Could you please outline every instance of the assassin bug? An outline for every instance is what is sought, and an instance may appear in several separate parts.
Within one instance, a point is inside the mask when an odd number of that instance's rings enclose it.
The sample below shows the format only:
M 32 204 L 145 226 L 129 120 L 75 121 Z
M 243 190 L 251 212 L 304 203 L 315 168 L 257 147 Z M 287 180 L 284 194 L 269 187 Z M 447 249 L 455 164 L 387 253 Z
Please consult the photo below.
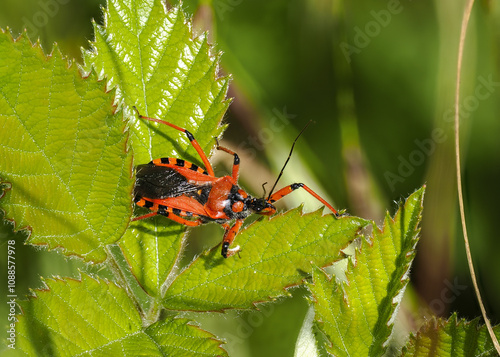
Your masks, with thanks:
M 224 259 L 240 251 L 239 247 L 229 248 L 247 216 L 253 213 L 264 215 L 271 215 L 275 213 L 276 209 L 273 203 L 299 188 L 303 188 L 331 210 L 339 218 L 339 213 L 327 202 L 303 183 L 295 183 L 273 192 L 290 158 L 296 141 L 305 128 L 301 132 L 294 141 L 289 155 L 276 181 L 267 197 L 255 198 L 251 196 L 238 186 L 238 180 L 240 160 L 238 155 L 230 149 L 220 146 L 216 138 L 217 149 L 234 156 L 231 176 L 215 177 L 214 171 L 207 157 L 194 137 L 188 130 L 166 121 L 141 115 L 135 106 L 138 118 L 163 124 L 180 131 L 185 134 L 205 165 L 206 170 L 186 160 L 175 158 L 160 158 L 136 167 L 136 181 L 134 193 L 134 200 L 136 205 L 150 209 L 151 213 L 133 218 L 132 222 L 157 215 L 162 215 L 174 221 L 187 226 L 197 226 L 205 223 L 214 222 L 221 224 L 225 231 L 221 253 Z M 228 223 L 234 221 L 233 226 Z

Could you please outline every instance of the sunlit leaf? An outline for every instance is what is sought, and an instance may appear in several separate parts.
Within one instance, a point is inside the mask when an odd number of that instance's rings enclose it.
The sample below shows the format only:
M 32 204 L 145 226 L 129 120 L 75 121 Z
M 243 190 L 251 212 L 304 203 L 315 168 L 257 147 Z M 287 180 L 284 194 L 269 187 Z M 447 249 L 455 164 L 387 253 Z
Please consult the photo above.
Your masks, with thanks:
M 189 130 L 196 138 L 205 152 L 209 152 L 215 143 L 213 138 L 221 133 L 220 121 L 229 104 L 226 97 L 228 78 L 218 78 L 218 68 L 219 56 L 212 55 L 205 35 L 194 38 L 191 30 L 182 11 L 176 7 L 167 12 L 162 0 L 143 1 L 135 0 L 109 0 L 104 15 L 104 27 L 94 24 L 95 42 L 91 42 L 93 51 L 84 52 L 87 66 L 92 65 L 100 75 L 107 77 L 111 87 L 118 86 L 118 95 L 126 104 L 128 113 L 132 115 L 131 141 L 136 163 L 146 163 L 155 158 L 173 155 L 194 161 L 200 162 L 199 158 L 184 134 L 173 129 L 139 120 L 130 108 L 135 105 L 142 115 L 163 119 Z
M 227 353 L 220 346 L 222 343 L 209 333 L 189 324 L 189 321 L 185 319 L 178 319 L 168 318 L 164 321 L 161 321 L 151 326 L 145 331 L 157 344 L 163 356 L 179 356 L 179 357 L 192 355 L 193 356 L 227 356 Z
M 221 343 L 208 333 L 188 324 L 188 320 L 169 318 L 159 321 L 147 328 L 142 327 L 142 319 L 132 301 L 125 291 L 114 284 L 93 279 L 83 274 L 81 280 L 46 280 L 47 290 L 35 291 L 35 296 L 20 304 L 25 315 L 20 316 L 16 327 L 18 347 L 28 356 L 134 356 L 174 356 L 199 355 L 206 356 L 225 355 L 224 351 L 219 347 Z
M 339 259 L 342 254 L 340 250 L 356 237 L 359 230 L 370 222 L 354 217 L 343 217 L 337 220 L 332 214 L 321 216 L 320 210 L 303 216 L 300 208 L 277 216 L 268 221 L 262 221 L 251 225 L 237 236 L 234 244 L 241 247 L 241 257 L 235 256 L 225 260 L 220 254 L 220 247 L 216 247 L 208 254 L 201 256 L 176 278 L 165 294 L 164 305 L 169 309 L 192 310 L 216 310 L 232 308 L 250 308 L 257 302 L 273 300 L 277 297 L 287 295 L 285 288 L 300 284 L 311 272 L 311 264 L 325 266 Z
M 419 224 L 421 217 L 424 188 L 421 188 L 409 197 L 404 205 L 399 209 L 393 220 L 387 213 L 382 231 L 375 227 L 370 243 L 365 240 L 362 241 L 360 251 L 356 253 L 354 266 L 350 263 L 346 273 L 347 283 L 337 283 L 334 279 L 330 279 L 320 268 L 315 268 L 313 275 L 313 283 L 310 288 L 313 295 L 317 321 L 331 343 L 325 347 L 329 352 L 337 356 L 375 356 L 382 355 L 392 330 L 396 314 L 409 278 L 408 273 L 415 254 L 415 246 L 418 240 Z
M 47 245 L 51 248 L 62 247 L 66 254 L 77 254 L 88 260 L 101 261 L 106 257 L 102 247 L 119 239 L 125 230 L 131 213 L 130 194 L 133 184 L 131 177 L 131 155 L 126 152 L 125 124 L 121 114 L 114 114 L 114 92 L 106 92 L 105 82 L 97 82 L 95 74 L 91 73 L 88 78 L 82 78 L 76 66 L 62 58 L 56 46 L 51 56 L 46 57 L 38 45 L 33 46 L 24 35 L 14 41 L 10 34 L 1 32 L 0 37 L 0 119 L 2 126 L 0 133 L 0 178 L 9 183 L 10 189 L 0 201 L 1 208 L 6 212 L 6 218 L 15 220 L 18 227 L 29 227 L 31 232 L 30 243 Z
M 314 310 L 312 306 L 310 306 L 305 318 L 298 337 L 296 342 L 294 356 L 297 357 L 306 356 L 311 357 L 315 357 L 319 356 L 316 339 L 313 333 L 314 314 Z
M 106 76 L 111 86 L 118 86 L 118 96 L 126 104 L 125 109 L 131 116 L 131 146 L 133 150 L 135 164 L 144 164 L 155 158 L 168 157 L 177 157 L 202 165 L 201 160 L 184 133 L 163 125 L 139 120 L 131 107 L 136 106 L 142 115 L 163 119 L 185 128 L 193 134 L 205 152 L 209 153 L 215 142 L 214 138 L 223 132 L 219 124 L 229 103 L 226 99 L 228 79 L 218 77 L 218 56 L 212 55 L 205 35 L 194 38 L 190 27 L 180 9 L 174 8 L 167 12 L 162 1 L 110 0 L 104 14 L 105 22 L 103 27 L 94 24 L 95 42 L 91 43 L 93 50 L 85 53 L 86 65 L 94 67 L 101 76 Z M 134 223 L 119 243 L 131 266 L 133 273 L 144 288 L 152 295 L 159 295 L 161 286 L 170 272 L 179 253 L 185 228 L 162 217 Z M 138 210 L 137 215 L 148 213 L 143 210 Z
M 402 356 L 440 356 L 444 357 L 451 356 L 461 357 L 486 356 L 498 356 L 487 330 L 484 325 L 480 325 L 478 318 L 468 322 L 462 319 L 458 319 L 456 314 L 453 314 L 449 320 L 434 318 L 430 320 L 423 326 L 419 330 L 415 335 L 411 335 L 410 340 L 403 350 Z M 500 339 L 500 325 L 494 328 L 495 335 Z

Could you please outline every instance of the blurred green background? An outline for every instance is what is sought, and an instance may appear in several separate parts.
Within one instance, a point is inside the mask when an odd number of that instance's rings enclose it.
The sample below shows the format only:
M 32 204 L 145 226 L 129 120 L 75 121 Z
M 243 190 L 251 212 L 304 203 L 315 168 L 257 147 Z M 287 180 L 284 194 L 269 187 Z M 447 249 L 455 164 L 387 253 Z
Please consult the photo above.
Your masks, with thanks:
M 431 311 L 444 317 L 457 310 L 460 317 L 472 318 L 480 315 L 471 284 L 465 256 L 457 205 L 452 123 L 456 59 L 463 1 L 402 1 L 262 0 L 236 0 L 185 1 L 182 8 L 195 20 L 194 30 L 198 33 L 208 29 L 217 51 L 223 51 L 221 73 L 233 75 L 229 96 L 235 98 L 223 121 L 230 124 L 223 141 L 242 156 L 242 185 L 255 195 L 262 195 L 262 182 L 273 183 L 289 151 L 293 139 L 309 120 L 314 121 L 297 143 L 294 154 L 280 183 L 304 182 L 319 192 L 336 207 L 380 223 L 385 211 L 394 212 L 397 202 L 423 184 L 427 184 L 421 239 L 405 306 L 400 313 L 402 329 L 415 329 Z M 472 253 L 489 314 L 494 324 L 500 323 L 500 241 L 497 227 L 500 173 L 500 78 L 499 74 L 500 8 L 496 1 L 476 1 L 467 39 L 463 75 L 461 137 L 465 202 Z M 0 26 L 18 34 L 26 27 L 32 40 L 39 38 L 46 53 L 50 53 L 54 40 L 66 56 L 81 61 L 80 47 L 86 47 L 93 37 L 90 18 L 102 23 L 101 8 L 105 1 L 49 0 L 3 0 L 0 6 Z M 210 317 L 203 317 L 203 326 L 228 339 L 230 351 L 238 351 L 240 356 L 292 355 L 294 342 L 307 309 L 303 289 L 291 290 L 293 297 L 274 305 L 269 313 L 229 313 L 222 324 Z M 40 276 L 78 276 L 77 270 L 99 269 L 82 266 L 76 259 L 66 260 L 56 253 L 17 244 L 17 294 L 24 297 L 30 288 L 43 287 Z M 305 202 L 305 210 L 313 211 L 321 205 L 305 193 L 297 192 L 283 200 L 282 209 Z M 13 233 L 10 225 L 3 223 L 0 229 L 2 251 L 0 261 L 5 272 L 6 239 L 24 240 L 24 233 Z M 216 244 L 222 233 L 217 227 L 209 227 L 201 233 L 192 233 L 193 247 L 208 233 L 215 235 L 209 242 Z M 218 175 L 228 171 L 231 162 L 215 156 Z M 6 274 L 1 274 L 0 285 L 6 287 Z M 0 311 L 5 317 L 6 309 L 2 299 Z

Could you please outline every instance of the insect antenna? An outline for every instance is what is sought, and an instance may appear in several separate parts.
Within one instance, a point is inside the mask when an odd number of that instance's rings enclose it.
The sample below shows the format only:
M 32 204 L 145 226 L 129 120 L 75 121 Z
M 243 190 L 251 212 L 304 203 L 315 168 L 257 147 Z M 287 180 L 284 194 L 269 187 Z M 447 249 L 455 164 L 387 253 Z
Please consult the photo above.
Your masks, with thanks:
M 295 144 L 299 138 L 312 121 L 311 119 L 304 127 L 297 136 L 293 142 L 290 152 L 278 176 L 267 198 L 267 200 L 269 200 L 275 188 L 283 173 L 285 168 L 291 157 Z
M 266 191 L 265 186 L 267 183 L 267 181 L 263 183 L 262 186 L 263 192 L 263 197 L 262 195 L 263 199 L 266 195 Z

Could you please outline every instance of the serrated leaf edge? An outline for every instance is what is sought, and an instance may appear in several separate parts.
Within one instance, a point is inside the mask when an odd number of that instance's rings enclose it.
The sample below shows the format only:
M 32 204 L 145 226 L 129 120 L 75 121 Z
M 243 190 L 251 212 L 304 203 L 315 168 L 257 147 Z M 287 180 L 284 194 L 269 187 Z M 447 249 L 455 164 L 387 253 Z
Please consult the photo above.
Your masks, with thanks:
M 316 216 L 319 218 L 333 214 L 322 215 L 322 213 L 324 208 L 322 207 L 315 211 L 303 213 L 303 203 L 301 205 L 293 209 L 287 210 L 289 211 L 280 212 L 270 217 L 266 217 L 264 216 L 243 228 L 238 234 L 242 234 L 244 231 L 257 224 L 261 224 L 264 219 L 267 222 L 271 222 L 275 219 L 284 216 L 297 213 L 299 217 L 310 216 Z M 252 303 L 254 309 L 259 310 L 258 306 L 267 303 L 272 303 L 280 299 L 288 297 L 292 295 L 289 291 L 289 289 L 300 286 L 306 281 L 307 277 L 304 277 L 300 282 L 284 286 L 281 290 L 281 294 L 267 296 L 267 299 L 254 301 Z M 201 259 L 202 256 L 211 254 L 216 250 L 220 249 L 222 241 L 210 249 L 193 258 L 193 260 L 180 271 L 178 273 L 170 282 L 171 285 L 179 276 L 190 268 L 194 264 L 196 260 Z M 203 312 L 224 312 L 228 310 L 250 310 L 250 308 L 244 309 L 237 307 L 226 308 L 209 310 L 203 310 Z M 331 263 L 320 268 L 328 266 L 337 261 L 343 259 L 342 254 L 343 254 L 342 250 L 346 248 L 350 243 L 350 242 L 344 247 L 339 250 L 340 254 L 339 258 Z M 365 225 L 361 226 L 357 234 L 364 228 L 372 222 L 367 220 L 356 218 L 361 220 Z M 199 312 L 200 310 L 182 309 L 184 310 L 171 310 L 174 311 L 184 311 Z M 346 216 L 345 218 L 352 217 L 354 216 Z M 169 289 L 166 286 L 165 292 Z M 313 266 L 311 263 L 311 270 Z
M 113 88 L 109 89 L 106 81 L 99 78 L 94 68 L 87 72 L 82 71 L 74 59 L 68 60 L 68 58 L 62 54 L 57 43 L 54 43 L 50 53 L 46 54 L 42 47 L 39 39 L 33 44 L 27 33 L 27 29 L 20 33 L 18 37 L 14 37 L 8 26 L 6 30 L 0 28 L 1 34 L 8 34 L 13 43 L 21 41 L 28 41 L 29 45 L 38 52 L 41 59 L 48 62 L 56 60 L 66 61 L 66 69 L 77 73 L 82 80 L 90 80 L 95 79 L 97 84 L 102 82 L 102 88 L 106 94 L 111 93 L 112 100 L 113 115 L 117 115 L 120 110 L 120 103 L 116 103 L 116 90 Z M 25 231 L 27 235 L 25 241 L 33 246 L 44 247 L 50 251 L 54 250 L 59 251 L 64 255 L 78 257 L 84 259 L 89 254 L 96 250 L 104 247 L 104 245 L 100 245 L 86 254 L 70 253 L 64 247 L 59 245 L 51 246 L 47 243 L 31 243 L 30 240 L 33 232 L 33 228 L 29 224 L 19 228 L 16 220 L 7 216 L 5 210 L 0 207 L 0 211 L 3 215 L 2 220 L 12 225 L 14 232 Z M 7 181 L 3 181 L 0 176 L 0 201 L 12 188 L 12 184 Z M 128 132 L 128 121 L 123 117 L 122 121 L 124 124 L 122 131 L 124 135 Z M 125 141 L 124 150 L 125 153 L 129 151 L 128 139 L 128 134 Z M 132 178 L 134 174 L 132 169 L 133 165 L 132 159 L 128 177 Z M 132 204 L 132 189 L 130 195 Z

